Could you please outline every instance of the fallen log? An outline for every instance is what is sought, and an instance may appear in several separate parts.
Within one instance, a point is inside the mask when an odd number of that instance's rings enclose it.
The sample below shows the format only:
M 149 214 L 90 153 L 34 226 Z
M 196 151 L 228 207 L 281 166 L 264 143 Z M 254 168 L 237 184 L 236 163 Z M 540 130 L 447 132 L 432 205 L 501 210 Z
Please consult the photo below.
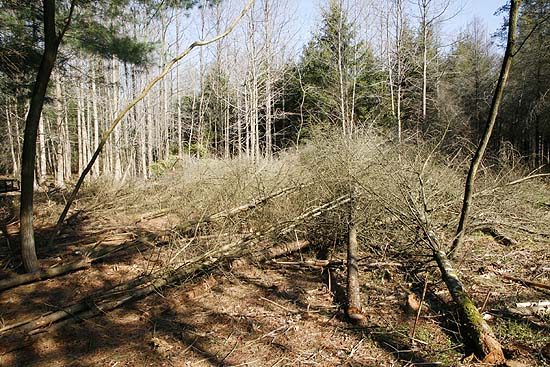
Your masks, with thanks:
M 17 275 L 0 281 L 0 292 L 20 286 L 65 275 L 73 272 L 90 268 L 92 264 L 129 247 L 135 245 L 142 243 L 146 244 L 147 243 L 141 240 L 135 240 L 126 242 L 119 245 L 103 248 L 88 254 L 82 260 L 75 262 L 48 268 L 35 273 L 29 273 Z
M 252 209 L 259 207 L 274 199 L 303 188 L 307 186 L 307 184 L 302 184 L 294 186 L 287 187 L 269 195 L 256 199 L 249 203 L 213 214 L 197 219 L 191 220 L 177 227 L 182 231 L 187 231 L 198 225 L 210 223 L 221 220 Z
M 517 277 L 511 276 L 498 272 L 496 273 L 502 278 L 518 282 L 524 285 L 529 287 L 540 288 L 548 290 L 550 290 L 550 284 L 537 282 Z
M 279 265 L 315 267 L 339 267 L 347 265 L 344 259 L 323 260 L 325 259 L 308 259 L 310 260 L 296 261 L 274 261 L 271 263 Z M 391 267 L 402 267 L 403 265 L 397 262 L 375 262 L 363 264 L 361 263 L 363 259 L 359 259 L 358 263 L 362 267 L 372 268 Z
M 292 230 L 307 219 L 313 218 L 319 215 L 324 211 L 331 210 L 349 201 L 344 196 L 335 200 L 310 210 L 302 214 L 289 223 L 271 227 L 265 231 L 247 235 L 236 241 L 230 242 L 188 260 L 171 269 L 160 270 L 148 276 L 141 277 L 115 287 L 101 294 L 88 297 L 79 302 L 54 312 L 50 312 L 39 317 L 28 321 L 6 326 L 0 330 L 0 355 L 8 353 L 33 343 L 40 334 L 49 331 L 56 330 L 67 324 L 86 319 L 108 312 L 127 303 L 144 297 L 170 284 L 187 280 L 197 273 L 206 271 L 219 264 L 223 261 L 233 259 L 249 251 L 250 247 L 263 241 L 268 237 L 284 235 Z
M 477 356 L 485 363 L 498 364 L 502 364 L 506 361 L 501 345 L 473 302 L 466 291 L 445 252 L 440 250 L 434 252 L 434 256 L 442 275 L 442 277 L 458 309 L 463 325 L 464 334 L 467 340 L 473 347 Z
M 246 260 L 254 262 L 260 262 L 296 252 L 304 249 L 311 244 L 306 240 L 297 240 L 295 241 L 287 242 L 281 245 L 266 248 L 259 251 L 254 252 L 246 256 Z
M 88 259 L 52 268 L 46 269 L 36 273 L 26 274 L 19 275 L 6 279 L 0 281 L 0 292 L 8 289 L 38 281 L 49 279 L 79 270 L 85 269 L 90 267 L 92 263 L 122 249 L 128 247 L 128 242 L 109 249 L 90 254 Z M 190 228 L 200 224 L 213 222 L 257 207 L 263 205 L 271 200 L 302 188 L 306 186 L 305 184 L 288 187 L 244 205 L 216 213 L 201 219 L 187 222 L 182 228 L 187 230 Z M 270 256 L 267 252 L 265 255 Z
M 312 259 L 314 260 L 294 261 L 274 261 L 271 263 L 278 265 L 284 265 L 295 266 L 318 267 L 341 267 L 346 265 L 344 260 L 332 260 Z
M 22 285 L 34 282 L 52 278 L 72 272 L 88 268 L 91 266 L 92 259 L 85 259 L 80 261 L 43 270 L 39 272 L 23 274 L 4 279 L 0 281 L 0 292 L 12 288 Z

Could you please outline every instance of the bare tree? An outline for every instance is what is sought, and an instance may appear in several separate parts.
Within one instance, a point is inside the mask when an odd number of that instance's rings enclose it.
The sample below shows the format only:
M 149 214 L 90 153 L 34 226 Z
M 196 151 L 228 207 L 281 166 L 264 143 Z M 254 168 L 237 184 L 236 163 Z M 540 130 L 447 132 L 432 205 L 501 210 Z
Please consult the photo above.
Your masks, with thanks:
M 491 105 L 486 127 L 470 166 L 465 185 L 465 189 L 462 208 L 456 235 L 449 252 L 451 257 L 462 244 L 466 225 L 473 195 L 474 183 L 476 174 L 490 139 L 493 130 L 505 87 L 512 64 L 512 61 L 516 51 L 515 46 L 517 38 L 517 25 L 519 14 L 519 10 L 522 0 L 512 0 L 511 3 L 508 25 L 508 36 L 506 48 L 498 81 Z

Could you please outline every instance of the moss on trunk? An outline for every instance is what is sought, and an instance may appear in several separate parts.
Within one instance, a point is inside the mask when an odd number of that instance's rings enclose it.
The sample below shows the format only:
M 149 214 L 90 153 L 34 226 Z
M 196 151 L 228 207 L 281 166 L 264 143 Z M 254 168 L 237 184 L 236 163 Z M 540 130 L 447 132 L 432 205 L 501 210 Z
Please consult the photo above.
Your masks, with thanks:
M 484 363 L 501 364 L 505 362 L 505 358 L 500 344 L 496 338 L 490 327 L 483 318 L 464 288 L 461 282 L 452 266 L 452 264 L 443 251 L 435 251 L 435 259 L 442 274 L 443 279 L 451 295 L 457 306 L 462 322 L 463 335 L 465 336 L 465 344 L 471 346 L 477 355 Z

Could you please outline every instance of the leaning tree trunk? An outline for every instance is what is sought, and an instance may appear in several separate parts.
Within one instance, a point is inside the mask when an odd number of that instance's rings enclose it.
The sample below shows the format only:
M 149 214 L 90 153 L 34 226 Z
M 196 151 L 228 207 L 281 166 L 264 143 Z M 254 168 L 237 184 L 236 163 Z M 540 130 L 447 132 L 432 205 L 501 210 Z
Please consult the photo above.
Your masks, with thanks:
M 435 251 L 435 259 L 442 274 L 443 279 L 457 306 L 461 319 L 465 338 L 474 349 L 476 354 L 484 363 L 501 364 L 505 362 L 505 359 L 502 348 L 491 329 L 484 319 L 464 288 L 454 269 L 446 254 L 442 251 Z
M 498 111 L 502 98 L 505 85 L 507 81 L 513 58 L 515 55 L 515 45 L 517 37 L 517 23 L 519 10 L 522 0 L 512 0 L 510 10 L 508 30 L 508 38 L 507 45 L 497 85 L 493 98 L 487 123 L 483 136 L 479 144 L 471 163 L 466 182 L 462 210 L 455 238 L 448 255 L 452 257 L 456 250 L 462 243 L 471 202 L 473 195 L 473 187 L 476 174 L 489 141 L 495 124 Z

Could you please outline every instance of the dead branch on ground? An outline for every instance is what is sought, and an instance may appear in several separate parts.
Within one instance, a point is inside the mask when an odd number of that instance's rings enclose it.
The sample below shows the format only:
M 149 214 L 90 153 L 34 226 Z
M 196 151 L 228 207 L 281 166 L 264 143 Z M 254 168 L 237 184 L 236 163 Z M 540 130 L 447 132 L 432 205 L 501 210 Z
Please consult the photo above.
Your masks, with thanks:
M 250 248 L 261 243 L 269 238 L 275 238 L 287 234 L 305 221 L 316 217 L 328 210 L 332 210 L 350 201 L 349 196 L 343 196 L 332 201 L 306 211 L 292 221 L 273 226 L 264 231 L 250 234 L 236 241 L 230 242 L 196 256 L 170 269 L 164 269 L 152 274 L 135 279 L 98 294 L 93 295 L 63 309 L 45 314 L 35 319 L 6 326 L 0 330 L 0 354 L 4 354 L 21 348 L 33 343 L 40 334 L 61 328 L 65 325 L 93 317 L 115 309 L 127 303 L 144 297 L 170 284 L 178 282 L 185 282 L 199 272 L 204 272 L 223 262 L 249 252 Z
M 507 275 L 500 272 L 497 272 L 498 275 L 503 278 L 506 279 L 521 283 L 522 284 L 529 287 L 540 288 L 548 290 L 550 290 L 550 284 L 537 282 L 517 277 Z

